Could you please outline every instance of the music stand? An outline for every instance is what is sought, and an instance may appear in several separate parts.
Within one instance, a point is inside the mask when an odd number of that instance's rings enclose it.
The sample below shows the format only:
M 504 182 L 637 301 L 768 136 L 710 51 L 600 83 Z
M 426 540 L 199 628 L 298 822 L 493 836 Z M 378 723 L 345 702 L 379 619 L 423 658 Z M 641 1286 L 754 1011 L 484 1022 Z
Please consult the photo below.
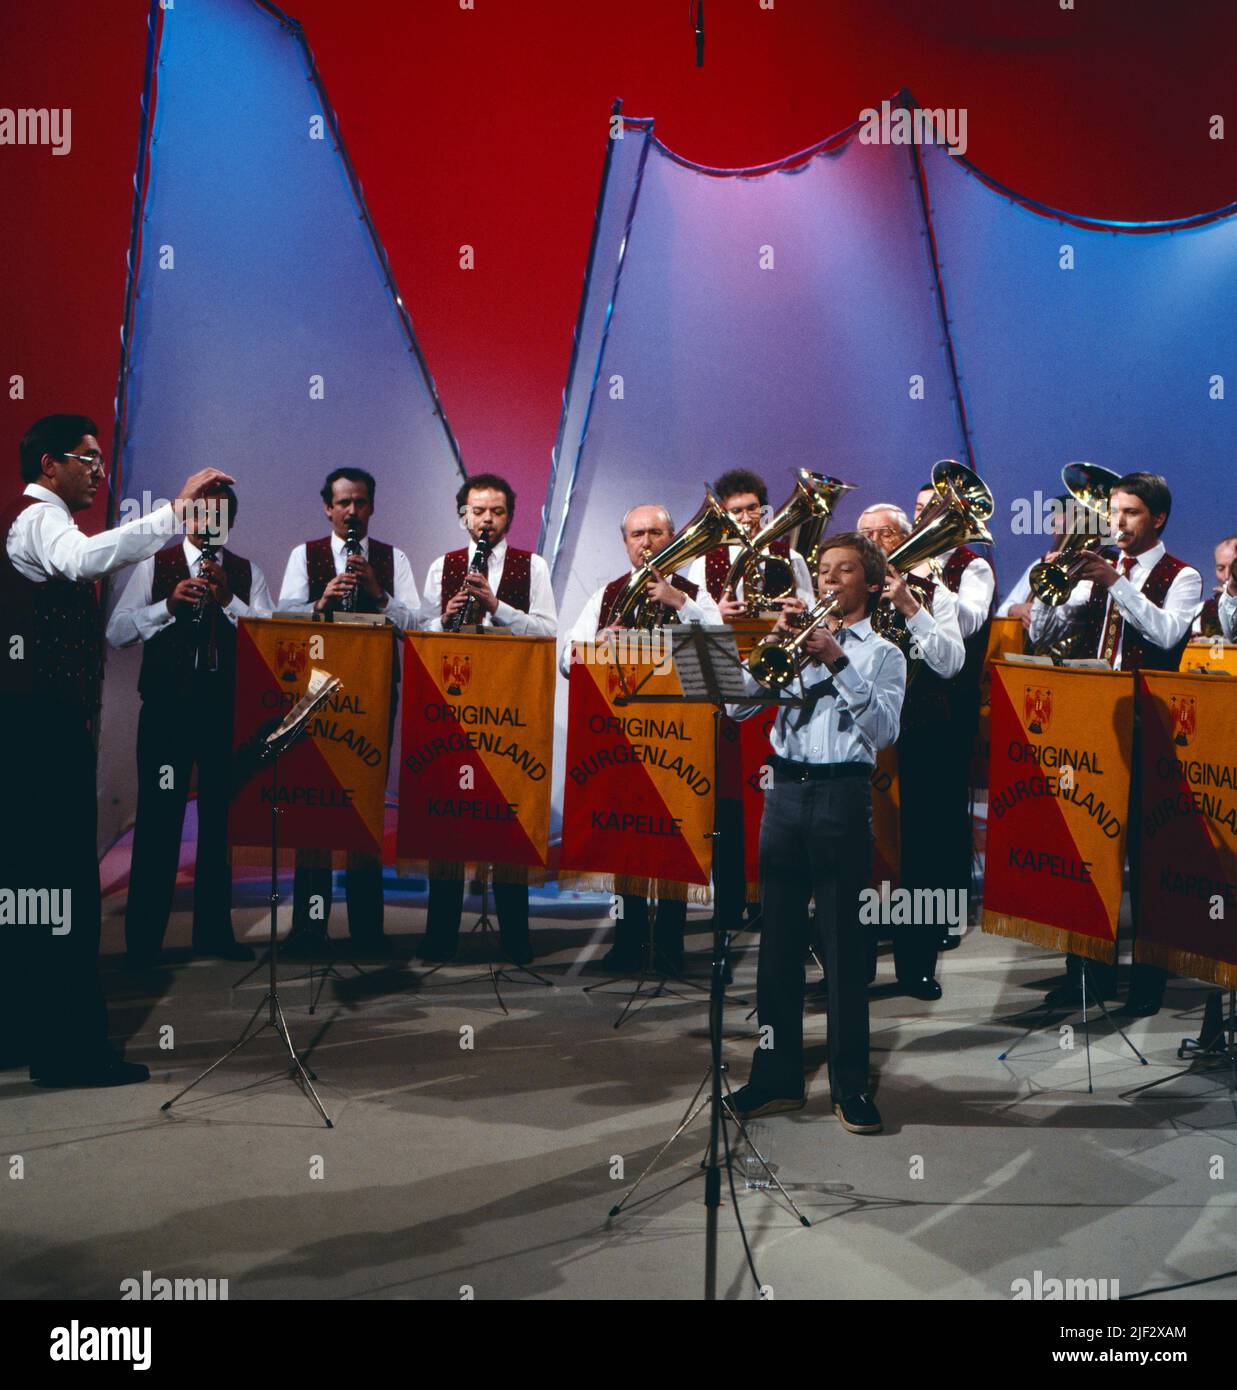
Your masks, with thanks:
M 706 1217 L 705 1300 L 716 1299 L 717 1273 L 718 1210 L 721 1203 L 721 1170 L 719 1147 L 724 1146 L 732 1201 L 753 1279 L 761 1287 L 745 1234 L 734 1185 L 730 1138 L 723 1120 L 733 1120 L 750 1149 L 805 1228 L 810 1224 L 749 1138 L 741 1117 L 723 1105 L 722 1086 L 730 1094 L 722 1054 L 722 1019 L 726 1000 L 723 980 L 727 967 L 731 934 L 715 911 L 713 922 L 713 955 L 709 994 L 710 1063 L 680 1123 L 623 1197 L 608 1213 L 607 1221 L 622 1214 L 632 1196 L 670 1146 L 707 1104 L 710 1113 L 708 1143 L 698 1171 L 704 1174 Z M 732 630 L 693 623 L 662 628 L 663 641 L 669 641 L 682 695 L 638 695 L 652 670 L 633 691 L 620 695 L 615 703 L 709 703 L 714 705 L 714 829 L 708 836 L 713 842 L 714 856 L 723 848 L 717 813 L 716 759 L 720 750 L 722 709 L 725 703 L 802 705 L 801 697 L 761 693 L 752 695 Z M 707 1101 L 699 1099 L 706 1086 L 710 1089 Z M 640 1200 L 649 1202 L 668 1188 Z
M 278 891 L 278 759 L 305 733 L 308 718 L 342 685 L 340 679 L 315 669 L 311 674 L 308 692 L 294 707 L 280 725 L 259 743 L 256 765 L 244 772 L 242 784 L 267 762 L 271 767 L 271 873 L 269 903 L 269 981 L 266 993 L 249 1019 L 234 1045 L 173 1097 L 159 1107 L 164 1113 L 222 1064 L 270 1027 L 282 1039 L 291 1057 L 289 1079 L 300 1083 L 328 1128 L 334 1128 L 311 1082 L 318 1077 L 306 1068 L 294 1047 L 279 999 L 277 983 L 277 909 L 280 898 Z M 265 1007 L 269 1015 L 258 1027 L 253 1027 Z

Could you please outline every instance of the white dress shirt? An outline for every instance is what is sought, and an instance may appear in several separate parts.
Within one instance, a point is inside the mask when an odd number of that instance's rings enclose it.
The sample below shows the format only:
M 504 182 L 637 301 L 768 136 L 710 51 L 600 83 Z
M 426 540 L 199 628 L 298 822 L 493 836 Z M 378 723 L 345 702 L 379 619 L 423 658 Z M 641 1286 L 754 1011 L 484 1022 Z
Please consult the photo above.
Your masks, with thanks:
M 995 592 L 995 574 L 989 562 L 981 556 L 977 556 L 963 570 L 956 595 L 958 607 L 958 619 L 962 637 L 966 640 L 980 630 L 989 617 Z M 950 550 L 937 558 L 942 573 L 954 551 Z M 930 569 L 925 566 L 917 566 L 914 573 L 931 574 Z M 942 580 L 937 579 L 938 588 L 945 587 Z
M 788 561 L 792 574 L 794 592 L 809 608 L 814 604 L 816 597 L 807 563 L 800 553 L 791 549 Z M 689 568 L 686 577 L 706 593 L 707 556 L 699 556 Z M 728 547 L 728 563 L 732 566 L 743 548 L 736 542 Z M 741 602 L 744 597 L 745 581 L 740 581 L 736 596 Z
M 1223 635 L 1226 641 L 1232 642 L 1237 641 L 1237 597 L 1230 593 L 1226 585 L 1219 598 L 1218 605 L 1218 615 Z
M 42 505 L 30 506 L 18 515 L 10 529 L 6 545 L 7 554 L 17 571 L 30 581 L 42 583 L 55 576 L 71 581 L 92 581 L 153 554 L 176 532 L 177 521 L 170 503 L 132 521 L 88 537 L 78 527 L 67 504 L 57 494 L 37 482 L 26 485 L 23 495 L 36 498 Z
M 769 735 L 773 753 L 792 762 L 821 764 L 851 762 L 875 764 L 877 753 L 897 740 L 906 681 L 906 662 L 898 647 L 875 634 L 867 617 L 836 634 L 850 663 L 833 676 L 825 665 L 809 661 L 802 674 L 803 694 L 809 698 L 821 687 L 833 684 L 811 708 L 787 707 L 779 710 Z M 730 717 L 743 720 L 759 713 L 765 705 L 728 706 Z M 754 693 L 764 689 L 748 674 L 744 678 Z M 787 693 L 799 694 L 798 682 L 792 682 Z
M 547 564 L 541 555 L 533 553 L 530 558 L 529 612 L 525 613 L 500 599 L 493 615 L 483 609 L 479 626 L 496 628 L 516 635 L 553 636 L 557 633 L 557 609 Z M 442 579 L 445 556 L 439 556 L 431 563 L 425 582 L 421 624 L 428 631 L 443 631 L 441 608 L 442 598 Z M 491 550 L 486 577 L 492 591 L 496 594 L 501 584 L 508 548 L 505 536 Z M 476 549 L 476 542 L 469 536 L 467 562 L 470 568 Z
M 1013 616 L 1010 611 L 1012 607 L 1030 602 L 1033 598 L 1030 586 L 1030 574 L 1035 565 L 1041 563 L 1037 559 L 1029 563 L 1016 583 L 999 606 L 995 615 L 1002 618 Z
M 165 600 L 151 601 L 155 563 L 155 557 L 149 557 L 138 564 L 128 580 L 107 624 L 106 636 L 111 647 L 122 648 L 151 638 L 176 621 Z M 234 627 L 241 616 L 269 617 L 274 609 L 265 577 L 256 563 L 251 562 L 250 600 L 246 602 L 234 593 L 222 610 Z M 185 538 L 182 542 L 183 553 L 191 576 L 196 576 L 201 550 L 192 540 Z
M 605 593 L 609 584 L 596 588 L 575 622 L 568 638 L 561 648 L 559 666 L 563 676 L 570 676 L 573 644 L 593 642 L 597 635 Z M 725 626 L 717 605 L 702 584 L 695 599 L 685 596 L 685 602 L 676 615 L 681 624 L 696 622 L 711 626 Z M 636 566 L 629 573 L 636 573 Z
M 938 581 L 933 592 L 931 614 L 922 602 L 918 610 L 907 622 L 907 629 L 918 646 L 918 656 L 933 673 L 944 679 L 951 679 L 961 671 L 965 661 L 966 652 L 959 622 L 959 608 L 957 598 L 944 584 Z
M 1143 596 L 1142 591 L 1148 577 L 1165 552 L 1164 543 L 1160 543 L 1139 555 L 1128 579 L 1120 575 L 1109 589 L 1101 631 L 1106 632 L 1111 606 L 1115 604 L 1125 622 L 1130 623 L 1148 641 L 1166 650 L 1171 649 L 1187 635 L 1200 604 L 1203 580 L 1197 570 L 1186 566 L 1176 574 L 1166 594 L 1163 607 L 1159 607 Z M 1037 646 L 1044 640 L 1057 644 L 1081 619 L 1083 608 L 1091 598 L 1093 581 L 1085 580 L 1076 585 L 1065 603 L 1053 609 L 1036 599 L 1032 608 L 1030 635 Z M 1113 664 L 1114 669 L 1121 669 L 1124 632 L 1123 627 Z
M 383 614 L 400 629 L 414 629 L 419 625 L 420 603 L 409 559 L 402 550 L 393 547 L 393 579 L 395 592 L 389 596 Z M 278 605 L 279 611 L 313 613 L 314 601 L 309 598 L 309 583 L 306 554 L 306 546 L 303 542 L 291 552 L 282 581 Z M 346 570 L 347 560 L 343 539 L 333 532 L 330 537 L 336 576 Z M 360 539 L 362 557 L 369 561 L 369 535 Z

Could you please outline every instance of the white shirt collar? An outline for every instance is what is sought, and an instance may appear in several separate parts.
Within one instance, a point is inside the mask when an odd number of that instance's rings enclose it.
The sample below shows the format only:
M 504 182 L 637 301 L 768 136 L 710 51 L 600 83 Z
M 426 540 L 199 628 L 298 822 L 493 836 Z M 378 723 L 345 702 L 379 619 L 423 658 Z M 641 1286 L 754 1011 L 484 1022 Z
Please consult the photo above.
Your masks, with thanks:
M 507 548 L 507 539 L 505 534 L 492 548 L 490 554 L 490 562 L 494 563 L 502 560 L 505 556 Z M 470 564 L 478 544 L 469 535 L 468 547 L 467 547 Z
M 344 552 L 344 540 L 333 531 L 331 532 L 331 544 L 333 553 L 337 559 L 342 556 Z M 362 555 L 368 556 L 368 535 L 360 537 L 361 551 Z
M 847 634 L 847 641 L 854 639 L 862 642 L 872 635 L 871 618 L 866 616 L 854 624 L 844 627 Z
M 1166 552 L 1165 544 L 1159 540 L 1156 545 L 1135 557 L 1139 569 L 1152 570 Z
M 51 503 L 59 507 L 71 516 L 71 510 L 63 499 L 53 491 L 38 483 L 29 483 L 24 490 L 24 495 L 35 498 L 40 501 Z

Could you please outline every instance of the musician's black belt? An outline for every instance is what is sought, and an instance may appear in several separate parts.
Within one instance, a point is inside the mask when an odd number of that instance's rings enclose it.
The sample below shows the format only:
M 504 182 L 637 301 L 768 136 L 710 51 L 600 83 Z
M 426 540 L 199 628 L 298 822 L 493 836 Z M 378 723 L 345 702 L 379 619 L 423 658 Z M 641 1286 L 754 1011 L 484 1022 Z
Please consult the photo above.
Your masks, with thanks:
M 861 762 L 814 764 L 794 762 L 774 754 L 767 760 L 774 771 L 774 783 L 801 783 L 811 781 L 823 781 L 846 778 L 870 778 L 874 770 L 873 765 Z

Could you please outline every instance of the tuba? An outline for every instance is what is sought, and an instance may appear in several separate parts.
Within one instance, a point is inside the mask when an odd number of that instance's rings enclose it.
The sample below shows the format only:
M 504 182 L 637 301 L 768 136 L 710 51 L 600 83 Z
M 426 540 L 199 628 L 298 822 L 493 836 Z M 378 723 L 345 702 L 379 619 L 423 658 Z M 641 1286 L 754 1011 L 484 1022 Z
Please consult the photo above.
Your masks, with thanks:
M 994 539 L 985 523 L 995 509 L 991 491 L 973 470 L 954 460 L 940 460 L 932 468 L 932 485 L 937 495 L 924 509 L 910 533 L 887 557 L 888 563 L 904 575 L 921 563 L 934 561 L 941 555 L 959 545 L 976 542 L 991 545 Z M 889 600 L 881 600 L 871 615 L 872 630 L 906 650 L 907 642 L 906 621 Z
M 734 597 L 739 583 L 743 582 L 749 617 L 781 606 L 773 601 L 785 595 L 771 595 L 764 591 L 761 582 L 761 566 L 768 557 L 768 548 L 775 541 L 797 529 L 800 552 L 806 537 L 811 550 L 816 548 L 841 497 L 855 486 L 835 478 L 801 468 L 795 471 L 795 490 L 787 501 L 744 547 L 727 574 L 724 591 Z
M 1033 595 L 1047 606 L 1058 607 L 1067 600 L 1076 583 L 1081 560 L 1089 553 L 1099 548 L 1109 534 L 1109 496 L 1121 475 L 1091 463 L 1070 463 L 1062 471 L 1062 481 L 1076 504 L 1069 529 L 1059 546 L 1057 558 L 1051 562 L 1041 561 L 1030 570 L 1029 583 Z
M 685 565 L 720 545 L 735 543 L 748 546 L 746 532 L 724 508 L 711 487 L 706 485 L 705 499 L 695 516 L 656 555 L 647 555 L 640 567 L 633 572 L 615 600 L 609 616 L 609 622 L 631 627 L 637 614 L 643 626 L 658 627 L 661 605 L 644 602 L 646 586 L 653 578 L 654 568 L 668 578 Z

